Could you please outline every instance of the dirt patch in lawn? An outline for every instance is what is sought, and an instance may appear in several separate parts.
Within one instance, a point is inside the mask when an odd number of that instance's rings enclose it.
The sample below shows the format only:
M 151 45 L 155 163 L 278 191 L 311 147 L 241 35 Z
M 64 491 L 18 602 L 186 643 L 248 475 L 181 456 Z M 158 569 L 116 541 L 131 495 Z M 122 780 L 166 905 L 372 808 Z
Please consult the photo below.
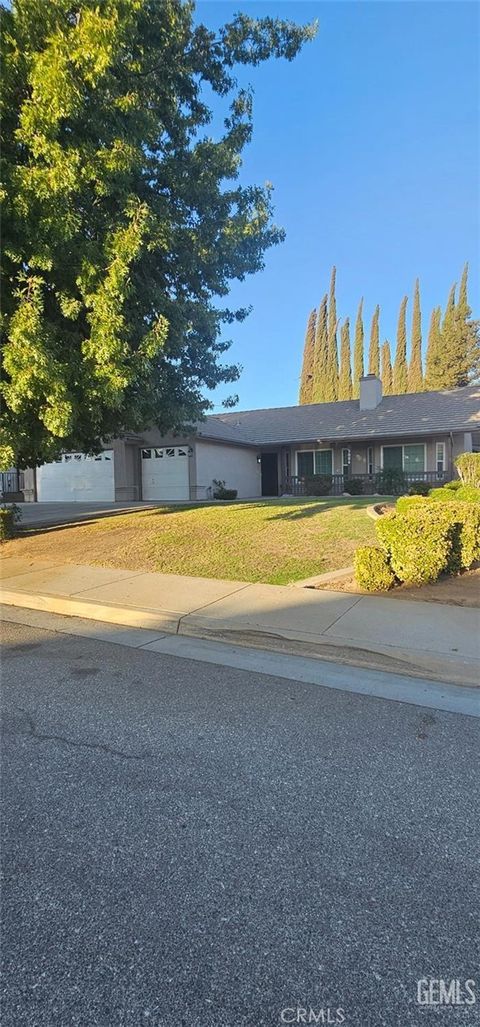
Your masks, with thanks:
M 64 563 L 90 564 L 129 570 L 148 571 L 252 582 L 285 584 L 337 569 L 352 562 L 355 548 L 375 540 L 374 522 L 365 513 L 370 500 L 366 498 L 336 499 L 326 498 L 286 499 L 184 507 L 166 506 L 57 527 L 29 531 L 2 547 L 3 555 L 37 559 L 54 559 Z
M 415 586 L 400 585 L 387 592 L 367 593 L 360 588 L 352 575 L 343 580 L 315 587 L 342 592 L 381 596 L 386 599 L 390 598 L 423 601 L 469 607 L 480 608 L 480 568 L 475 568 L 460 575 L 441 577 L 437 582 L 419 587 Z

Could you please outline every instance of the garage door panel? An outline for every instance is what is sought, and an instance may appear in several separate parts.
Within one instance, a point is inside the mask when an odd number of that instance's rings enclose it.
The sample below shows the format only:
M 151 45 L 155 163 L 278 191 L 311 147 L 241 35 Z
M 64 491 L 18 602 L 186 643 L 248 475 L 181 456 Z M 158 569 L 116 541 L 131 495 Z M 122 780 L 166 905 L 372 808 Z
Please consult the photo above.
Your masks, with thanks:
M 110 450 L 95 456 L 79 453 L 64 453 L 57 461 L 43 465 L 37 469 L 37 499 L 42 502 L 95 502 L 102 501 L 113 502 L 115 498 L 114 477 L 114 452 Z
M 144 500 L 172 500 L 181 501 L 190 499 L 189 480 L 188 447 L 182 446 L 175 447 L 145 448 L 141 450 L 142 476 L 142 494 Z

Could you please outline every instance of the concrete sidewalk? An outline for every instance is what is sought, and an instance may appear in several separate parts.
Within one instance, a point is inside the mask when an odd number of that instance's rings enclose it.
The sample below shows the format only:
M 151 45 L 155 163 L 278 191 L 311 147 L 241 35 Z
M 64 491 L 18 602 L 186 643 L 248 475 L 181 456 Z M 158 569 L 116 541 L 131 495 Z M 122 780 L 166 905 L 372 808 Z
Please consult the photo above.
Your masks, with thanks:
M 339 593 L 228 581 L 72 565 L 51 561 L 35 561 L 8 557 L 1 561 L 1 603 L 158 631 L 214 639 L 237 644 L 329 659 L 474 686 L 480 684 L 479 610 L 464 607 Z

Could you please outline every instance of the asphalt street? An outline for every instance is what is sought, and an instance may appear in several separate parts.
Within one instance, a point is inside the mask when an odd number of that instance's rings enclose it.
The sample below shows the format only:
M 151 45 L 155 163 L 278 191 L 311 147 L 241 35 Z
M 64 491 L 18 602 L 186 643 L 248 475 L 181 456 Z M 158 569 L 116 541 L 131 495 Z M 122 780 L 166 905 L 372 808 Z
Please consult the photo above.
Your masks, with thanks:
M 366 696 L 5 622 L 2 629 L 3 948 L 3 1027 L 178 1027 L 275 1027 L 284 1023 L 346 1023 L 346 1027 L 468 1025 L 480 1022 L 478 839 L 480 832 L 478 776 L 480 720 Z M 446 1008 L 417 1004 L 417 980 L 458 978 L 460 1000 L 469 997 L 463 982 L 476 979 L 476 1003 Z

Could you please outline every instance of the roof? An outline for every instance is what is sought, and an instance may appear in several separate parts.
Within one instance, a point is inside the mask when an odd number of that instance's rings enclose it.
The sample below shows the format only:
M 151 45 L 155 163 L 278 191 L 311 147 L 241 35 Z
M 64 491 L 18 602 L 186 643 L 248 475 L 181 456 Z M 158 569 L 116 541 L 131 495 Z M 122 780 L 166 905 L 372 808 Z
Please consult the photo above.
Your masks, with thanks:
M 360 411 L 359 400 L 254 410 L 210 415 L 198 425 L 198 436 L 246 445 L 261 446 L 320 441 L 353 440 L 437 434 L 454 431 L 472 431 L 480 429 L 480 384 L 450 390 L 386 396 L 375 409 Z

